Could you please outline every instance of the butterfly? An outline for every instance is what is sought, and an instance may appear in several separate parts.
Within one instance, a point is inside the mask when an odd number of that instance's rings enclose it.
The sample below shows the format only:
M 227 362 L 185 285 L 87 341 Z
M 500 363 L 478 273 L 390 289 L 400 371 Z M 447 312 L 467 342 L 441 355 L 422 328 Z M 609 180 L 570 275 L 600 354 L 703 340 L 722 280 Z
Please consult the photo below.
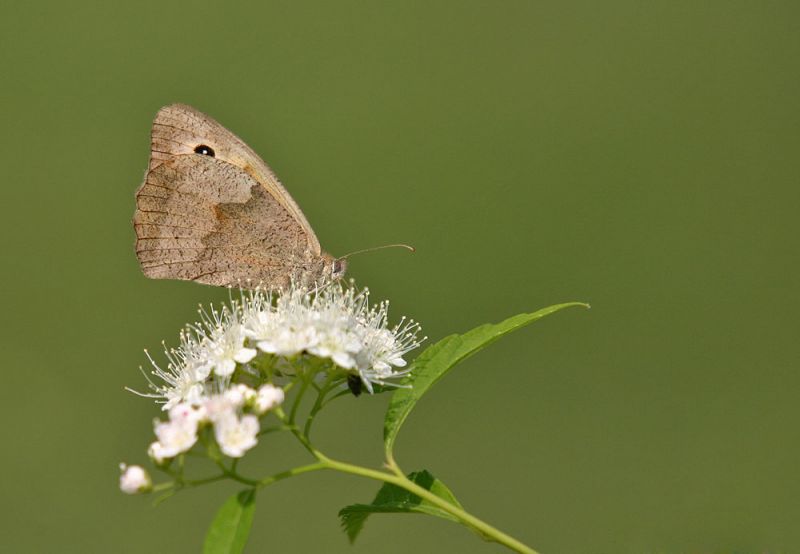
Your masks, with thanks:
M 173 104 L 159 109 L 152 126 L 150 160 L 144 181 L 137 191 L 133 224 L 136 234 L 136 254 L 144 274 L 151 278 L 179 279 L 220 286 L 282 288 L 293 282 L 306 286 L 342 277 L 346 270 L 346 257 L 336 258 L 321 249 L 320 243 L 303 213 L 268 165 L 238 137 L 210 117 L 187 105 Z

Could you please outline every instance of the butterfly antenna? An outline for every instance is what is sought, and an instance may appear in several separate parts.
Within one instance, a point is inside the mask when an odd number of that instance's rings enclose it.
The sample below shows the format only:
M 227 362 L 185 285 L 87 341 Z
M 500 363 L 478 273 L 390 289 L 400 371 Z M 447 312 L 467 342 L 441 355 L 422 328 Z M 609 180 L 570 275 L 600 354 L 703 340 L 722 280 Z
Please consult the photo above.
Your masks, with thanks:
M 415 248 L 409 245 L 405 244 L 401 244 L 392 244 L 369 248 L 355 251 L 347 254 L 338 258 L 339 259 L 345 259 L 353 255 L 358 254 L 389 248 L 399 247 L 404 248 L 414 253 L 416 250 Z

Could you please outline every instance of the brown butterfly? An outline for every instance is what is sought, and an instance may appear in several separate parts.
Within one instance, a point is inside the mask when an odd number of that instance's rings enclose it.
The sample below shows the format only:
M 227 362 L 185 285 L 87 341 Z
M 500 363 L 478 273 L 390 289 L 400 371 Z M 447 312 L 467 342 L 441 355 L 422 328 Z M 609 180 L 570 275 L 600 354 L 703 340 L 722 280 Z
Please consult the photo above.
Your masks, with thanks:
M 344 276 L 347 260 L 334 257 L 323 251 L 316 236 L 301 210 L 266 163 L 239 138 L 210 117 L 186 105 L 172 104 L 158 111 L 152 127 L 150 160 L 145 180 L 136 193 L 136 209 L 133 222 L 137 237 L 136 254 L 146 277 L 190 280 L 213 285 L 264 286 L 268 288 L 285 287 L 291 280 L 306 285 Z

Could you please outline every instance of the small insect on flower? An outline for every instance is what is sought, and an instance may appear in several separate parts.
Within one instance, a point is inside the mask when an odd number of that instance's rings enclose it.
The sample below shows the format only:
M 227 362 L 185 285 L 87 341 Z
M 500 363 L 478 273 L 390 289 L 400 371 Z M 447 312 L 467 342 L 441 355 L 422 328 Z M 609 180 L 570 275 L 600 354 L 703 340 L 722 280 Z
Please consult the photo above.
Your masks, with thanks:
M 362 382 L 360 377 L 351 373 L 347 378 L 347 384 L 348 388 L 352 394 L 356 397 L 360 396 L 362 392 Z

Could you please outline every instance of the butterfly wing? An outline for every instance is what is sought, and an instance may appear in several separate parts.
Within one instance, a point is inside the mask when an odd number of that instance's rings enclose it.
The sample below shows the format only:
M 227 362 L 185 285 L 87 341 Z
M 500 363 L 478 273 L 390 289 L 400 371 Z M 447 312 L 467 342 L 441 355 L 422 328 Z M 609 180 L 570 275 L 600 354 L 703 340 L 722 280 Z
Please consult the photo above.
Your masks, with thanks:
M 181 104 L 173 104 L 161 108 L 157 114 L 153 124 L 151 136 L 151 154 L 149 170 L 179 155 L 194 155 L 197 147 L 202 145 L 212 148 L 215 159 L 234 165 L 255 179 L 296 221 L 303 231 L 309 252 L 318 257 L 321 253 L 320 243 L 303 213 L 274 173 L 260 157 L 238 137 L 209 116 L 189 106 Z
M 151 136 L 151 156 L 145 181 L 136 193 L 137 207 L 133 220 L 137 236 L 136 252 L 144 272 L 148 277 L 192 280 L 212 285 L 247 284 L 273 287 L 285 285 L 291 278 L 304 282 L 314 282 L 328 274 L 333 266 L 333 258 L 322 251 L 318 240 L 302 212 L 265 162 L 240 139 L 210 117 L 186 105 L 174 104 L 160 109 L 154 121 Z
M 324 270 L 324 258 L 308 255 L 306 231 L 293 215 L 287 210 L 252 176 L 233 165 L 214 158 L 194 154 L 180 155 L 160 163 L 148 173 L 145 181 L 136 194 L 137 207 L 133 221 L 137 236 L 136 253 L 145 275 L 152 278 L 166 278 L 190 280 L 213 285 L 240 284 L 246 286 L 264 285 L 271 287 L 285 286 L 292 277 L 304 280 L 319 278 Z

